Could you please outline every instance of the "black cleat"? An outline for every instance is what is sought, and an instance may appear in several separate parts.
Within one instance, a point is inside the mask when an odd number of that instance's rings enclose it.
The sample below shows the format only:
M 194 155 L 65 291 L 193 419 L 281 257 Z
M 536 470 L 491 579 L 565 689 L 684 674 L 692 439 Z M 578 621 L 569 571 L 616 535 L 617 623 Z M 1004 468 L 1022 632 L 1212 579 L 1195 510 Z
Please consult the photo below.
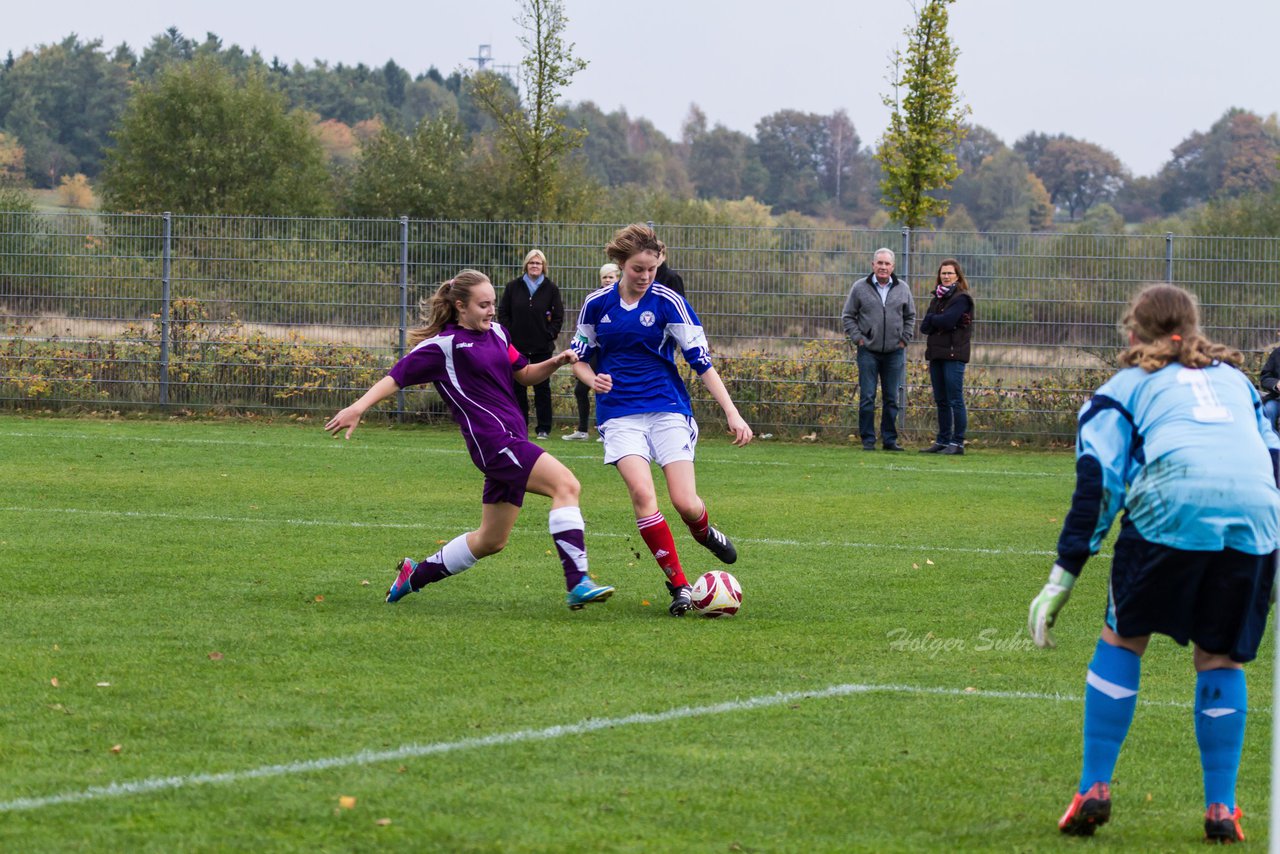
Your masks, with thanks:
M 669 612 L 672 616 L 681 617 L 692 608 L 691 586 L 687 585 L 677 585 L 667 582 L 667 587 L 672 598 L 669 608 Z
M 718 558 L 722 563 L 733 564 L 737 559 L 736 549 L 731 541 L 724 534 L 714 527 L 708 526 L 707 538 L 702 544 Z

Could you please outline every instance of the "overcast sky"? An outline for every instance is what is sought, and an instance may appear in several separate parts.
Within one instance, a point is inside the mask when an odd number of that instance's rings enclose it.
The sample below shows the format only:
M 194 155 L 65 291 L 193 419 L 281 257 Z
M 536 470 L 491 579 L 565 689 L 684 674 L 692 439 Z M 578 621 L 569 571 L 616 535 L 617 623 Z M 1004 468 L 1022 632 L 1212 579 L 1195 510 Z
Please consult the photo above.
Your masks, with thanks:
M 1280 20 L 1279 0 L 1162 0 L 960 0 L 951 7 L 951 34 L 961 50 L 958 80 L 975 122 L 987 126 L 1010 144 L 1028 131 L 1063 132 L 1111 149 L 1136 175 L 1153 174 L 1190 132 L 1206 129 L 1232 105 L 1267 116 L 1280 110 L 1280 75 L 1276 74 Z M 882 104 L 889 53 L 915 18 L 909 0 L 737 0 L 646 0 L 630 3 L 566 0 L 569 39 L 590 66 L 575 77 L 566 97 L 648 119 L 675 140 L 691 103 L 697 103 L 711 122 L 751 134 L 758 119 L 783 108 L 825 114 L 844 108 L 867 146 L 876 143 L 889 112 Z M 480 44 L 489 44 L 496 64 L 519 63 L 518 0 L 423 0 L 366 5 L 345 0 L 131 0 L 127 3 L 61 0 L 49 8 L 24 0 L 7 4 L 0 30 L 0 51 L 21 51 L 75 33 L 86 40 L 101 38 L 108 48 L 125 41 L 138 52 L 170 25 L 199 41 L 209 31 L 246 49 L 256 47 L 269 60 L 381 65 L 391 58 L 415 75 L 434 65 L 446 75 L 455 68 L 472 67 Z

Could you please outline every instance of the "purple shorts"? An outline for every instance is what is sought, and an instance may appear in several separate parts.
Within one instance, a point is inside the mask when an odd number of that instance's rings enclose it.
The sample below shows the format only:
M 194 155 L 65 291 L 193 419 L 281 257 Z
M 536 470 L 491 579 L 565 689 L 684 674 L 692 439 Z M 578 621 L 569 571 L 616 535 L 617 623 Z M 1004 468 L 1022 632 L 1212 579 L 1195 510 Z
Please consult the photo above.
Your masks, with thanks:
M 482 496 L 482 504 L 508 503 L 518 507 L 522 506 L 528 479 L 534 465 L 540 456 L 546 452 L 543 448 L 527 440 L 517 440 L 510 445 L 498 452 L 487 466 L 482 468 L 485 478 Z

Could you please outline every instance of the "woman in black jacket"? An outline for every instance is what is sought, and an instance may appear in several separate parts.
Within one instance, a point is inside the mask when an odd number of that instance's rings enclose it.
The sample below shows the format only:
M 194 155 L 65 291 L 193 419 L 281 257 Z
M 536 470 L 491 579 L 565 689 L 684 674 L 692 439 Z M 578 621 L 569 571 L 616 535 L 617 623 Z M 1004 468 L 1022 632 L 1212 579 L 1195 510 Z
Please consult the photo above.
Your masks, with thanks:
M 938 430 L 935 441 L 920 452 L 953 455 L 963 455 L 968 413 L 963 399 L 963 378 L 970 355 L 971 326 L 974 314 L 974 301 L 959 263 L 954 259 L 946 259 L 940 265 L 936 274 L 934 294 L 921 323 L 921 333 L 927 335 L 926 352 L 934 398 L 937 406 Z
M 547 260 L 541 250 L 533 249 L 525 256 L 522 275 L 506 284 L 499 302 L 497 314 L 499 323 L 509 331 L 511 344 L 533 364 L 550 358 L 563 323 L 564 309 L 558 286 L 547 275 Z M 552 428 L 553 416 L 550 380 L 533 385 L 537 439 L 547 439 Z M 527 421 L 529 407 L 527 387 L 516 382 L 516 396 Z

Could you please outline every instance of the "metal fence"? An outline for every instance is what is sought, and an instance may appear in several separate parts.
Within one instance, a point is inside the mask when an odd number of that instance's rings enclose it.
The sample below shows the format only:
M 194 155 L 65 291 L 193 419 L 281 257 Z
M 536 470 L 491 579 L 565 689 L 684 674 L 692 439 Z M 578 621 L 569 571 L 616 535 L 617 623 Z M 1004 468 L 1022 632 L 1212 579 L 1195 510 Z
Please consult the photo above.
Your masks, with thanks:
M 462 267 L 478 267 L 499 287 L 516 276 L 527 249 L 542 248 L 566 304 L 566 344 L 576 310 L 593 286 L 616 224 L 490 222 L 0 213 L 0 308 L 4 321 L 0 366 L 0 407 L 109 410 L 148 408 L 191 411 L 331 414 L 378 378 L 404 349 L 406 328 L 416 323 L 418 301 Z M 1070 440 L 1079 403 L 1112 371 L 1120 341 L 1116 323 L 1135 287 L 1151 280 L 1183 283 L 1199 295 L 1208 335 L 1252 354 L 1251 371 L 1276 341 L 1280 239 L 1159 235 L 1001 234 L 656 224 L 710 339 L 717 363 L 744 415 L 757 431 L 843 440 L 856 429 L 857 376 L 838 315 L 855 276 L 868 274 L 872 252 L 883 246 L 896 250 L 898 273 L 909 280 L 922 315 L 940 260 L 959 258 L 976 295 L 975 354 L 966 379 L 971 438 L 983 441 Z M 927 440 L 936 424 L 921 340 L 911 346 L 902 432 Z M 438 418 L 445 413 L 433 391 L 412 391 L 387 410 L 402 418 Z M 569 371 L 555 377 L 557 421 L 567 428 L 575 419 Z M 699 418 L 720 421 L 721 414 L 693 380 Z

